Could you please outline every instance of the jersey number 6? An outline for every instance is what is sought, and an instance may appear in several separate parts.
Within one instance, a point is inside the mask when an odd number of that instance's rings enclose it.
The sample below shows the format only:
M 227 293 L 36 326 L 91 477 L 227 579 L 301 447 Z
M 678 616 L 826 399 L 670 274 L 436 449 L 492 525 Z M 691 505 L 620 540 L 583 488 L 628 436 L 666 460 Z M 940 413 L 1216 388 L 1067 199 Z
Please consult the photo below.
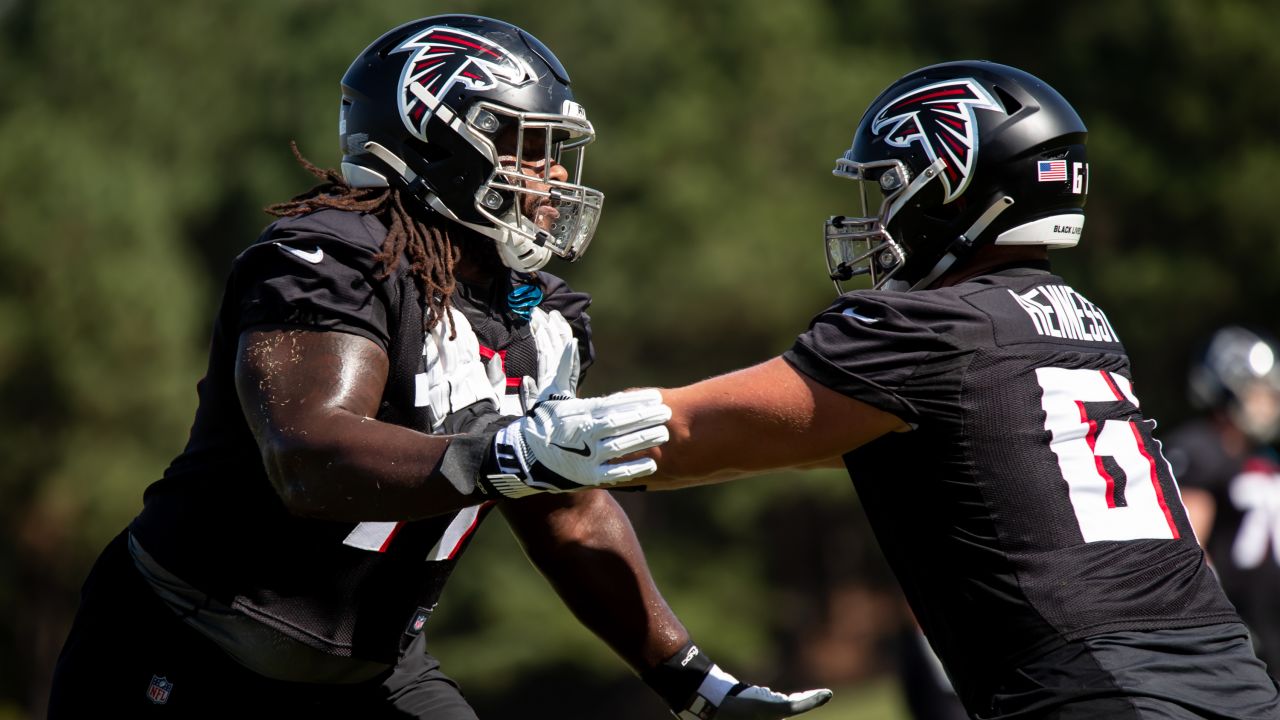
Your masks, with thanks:
M 1042 392 L 1042 407 L 1046 413 L 1045 428 L 1050 434 L 1050 447 L 1055 453 L 1083 539 L 1087 542 L 1149 538 L 1176 539 L 1180 535 L 1167 501 L 1180 502 L 1169 466 L 1151 432 L 1154 422 L 1141 418 L 1138 412 L 1138 401 L 1127 378 L 1107 371 L 1048 367 L 1035 370 Z M 1167 499 L 1161 478 L 1167 478 L 1174 497 Z M 1114 416 L 1127 414 L 1135 420 L 1118 419 Z

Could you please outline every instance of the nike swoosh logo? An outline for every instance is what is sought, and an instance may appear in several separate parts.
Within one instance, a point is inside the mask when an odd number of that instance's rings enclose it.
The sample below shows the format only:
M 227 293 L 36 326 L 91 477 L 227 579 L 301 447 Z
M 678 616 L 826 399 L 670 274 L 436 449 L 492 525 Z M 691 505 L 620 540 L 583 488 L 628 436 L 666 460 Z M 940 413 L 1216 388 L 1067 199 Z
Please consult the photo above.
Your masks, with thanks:
M 841 312 L 843 315 L 851 317 L 865 324 L 876 324 L 881 319 L 866 316 L 858 313 L 852 308 L 847 308 Z
M 580 448 L 567 447 L 559 444 L 552 443 L 553 446 L 566 452 L 586 457 L 590 455 L 590 450 L 586 444 L 585 444 Z
M 324 254 L 322 249 L 318 247 L 311 251 L 306 251 L 277 242 L 276 245 L 283 250 L 311 264 L 318 264 L 323 260 Z

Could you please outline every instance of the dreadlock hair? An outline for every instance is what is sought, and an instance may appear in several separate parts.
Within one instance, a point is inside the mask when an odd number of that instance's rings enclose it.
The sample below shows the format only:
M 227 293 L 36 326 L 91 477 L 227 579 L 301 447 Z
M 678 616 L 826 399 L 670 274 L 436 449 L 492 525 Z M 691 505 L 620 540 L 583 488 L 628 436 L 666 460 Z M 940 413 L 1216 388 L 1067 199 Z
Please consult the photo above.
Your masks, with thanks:
M 451 340 L 457 336 L 449 311 L 457 283 L 453 272 L 459 258 L 459 250 L 447 231 L 425 224 L 406 209 L 401 190 L 393 187 L 357 188 L 350 186 L 337 170 L 319 168 L 302 156 L 295 142 L 290 142 L 291 149 L 299 164 L 321 182 L 309 190 L 285 202 L 268 206 L 264 211 L 277 217 L 296 217 L 322 209 L 329 208 L 369 213 L 380 219 L 389 230 L 380 251 L 375 257 L 381 267 L 378 279 L 385 278 L 395 270 L 406 250 L 411 263 L 410 269 L 427 306 L 423 328 L 430 332 L 443 318 L 448 324 Z

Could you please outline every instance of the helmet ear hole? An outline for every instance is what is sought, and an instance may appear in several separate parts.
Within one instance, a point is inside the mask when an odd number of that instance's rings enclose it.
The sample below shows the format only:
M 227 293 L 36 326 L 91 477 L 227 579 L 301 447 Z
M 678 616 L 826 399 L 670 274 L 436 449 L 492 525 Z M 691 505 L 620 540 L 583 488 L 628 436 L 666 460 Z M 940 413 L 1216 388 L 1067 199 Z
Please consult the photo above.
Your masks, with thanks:
M 1023 105 L 1016 99 L 1002 86 L 997 85 L 993 88 L 998 99 L 1004 107 L 1007 114 L 1012 115 L 1016 113 L 1022 109 Z

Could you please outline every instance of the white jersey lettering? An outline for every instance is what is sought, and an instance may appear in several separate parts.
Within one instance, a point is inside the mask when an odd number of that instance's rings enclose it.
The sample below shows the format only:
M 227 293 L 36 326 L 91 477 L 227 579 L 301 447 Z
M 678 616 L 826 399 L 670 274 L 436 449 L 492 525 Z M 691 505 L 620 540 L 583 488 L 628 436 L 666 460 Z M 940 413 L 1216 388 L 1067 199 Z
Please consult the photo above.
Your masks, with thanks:
M 1027 313 L 1037 333 L 1042 336 L 1096 342 L 1118 342 L 1118 337 L 1103 311 L 1073 289 L 1064 285 L 1043 285 L 1021 293 L 1009 290 L 1019 307 Z

